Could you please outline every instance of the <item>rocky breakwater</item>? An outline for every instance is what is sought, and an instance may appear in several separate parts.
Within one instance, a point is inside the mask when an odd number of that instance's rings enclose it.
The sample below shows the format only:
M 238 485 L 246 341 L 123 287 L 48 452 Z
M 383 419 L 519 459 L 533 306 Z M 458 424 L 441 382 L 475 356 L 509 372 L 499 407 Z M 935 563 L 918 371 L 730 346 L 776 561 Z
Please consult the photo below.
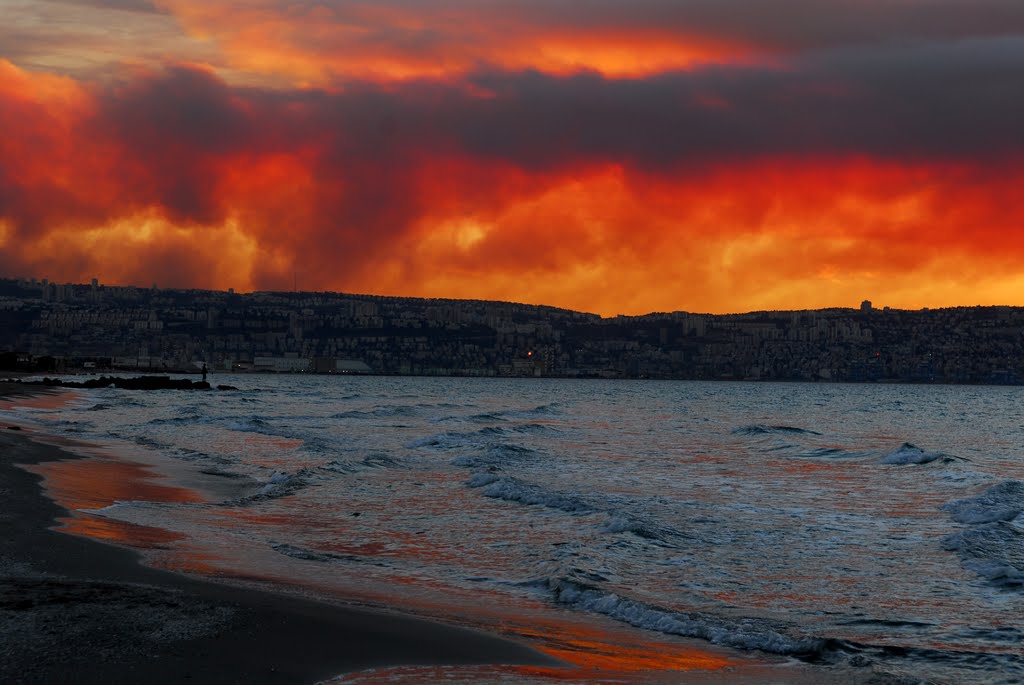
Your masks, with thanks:
M 211 390 L 211 385 L 205 381 L 193 381 L 186 379 L 173 379 L 168 376 L 143 376 L 128 378 L 109 376 L 101 376 L 83 381 L 76 381 L 64 380 L 46 377 L 41 380 L 31 381 L 17 381 L 27 385 L 39 385 L 53 387 L 59 387 L 93 389 L 114 387 L 119 389 L 138 390 Z M 218 389 L 231 389 L 230 386 L 218 386 Z

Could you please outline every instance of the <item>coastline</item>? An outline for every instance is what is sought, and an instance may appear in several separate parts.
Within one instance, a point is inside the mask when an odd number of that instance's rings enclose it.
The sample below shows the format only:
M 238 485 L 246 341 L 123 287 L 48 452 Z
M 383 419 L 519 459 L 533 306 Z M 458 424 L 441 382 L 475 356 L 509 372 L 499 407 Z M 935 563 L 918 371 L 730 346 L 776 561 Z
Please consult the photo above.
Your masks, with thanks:
M 812 665 L 762 654 L 738 652 L 693 640 L 657 634 L 638 639 L 614 621 L 578 621 L 499 626 L 440 623 L 428 611 L 413 615 L 389 600 L 352 606 L 342 597 L 323 601 L 206 577 L 201 571 L 164 570 L 143 564 L 140 550 L 158 550 L 178 537 L 162 529 L 69 514 L 132 498 L 174 501 L 182 493 L 200 493 L 209 484 L 188 479 L 187 490 L 162 483 L 141 463 L 94 455 L 89 444 L 72 442 L 27 426 L 13 431 L 0 422 L 0 491 L 8 500 L 0 525 L 0 631 L 13 637 L 0 645 L 0 681 L 102 683 L 148 680 L 157 683 L 189 681 L 198 683 L 453 682 L 691 683 L 783 683 L 806 685 L 821 682 L 822 672 Z M 35 407 L 62 405 L 76 391 L 0 382 L 0 405 L 14 396 Z M 828 682 L 851 684 L 864 682 L 858 675 L 831 671 Z
M 0 490 L 6 502 L 0 521 L 0 629 L 6 638 L 0 647 L 0 680 L 7 682 L 47 682 L 106 683 L 123 681 L 221 683 L 313 683 L 355 671 L 386 666 L 511 664 L 556 667 L 559 662 L 527 646 L 492 635 L 417 618 L 346 607 L 212 582 L 143 566 L 134 551 L 53 530 L 57 518 L 68 512 L 42 494 L 42 477 L 18 466 L 81 458 L 57 447 L 33 441 L 31 432 L 5 427 L 0 434 Z M 0 396 L 37 394 L 12 384 L 0 384 Z

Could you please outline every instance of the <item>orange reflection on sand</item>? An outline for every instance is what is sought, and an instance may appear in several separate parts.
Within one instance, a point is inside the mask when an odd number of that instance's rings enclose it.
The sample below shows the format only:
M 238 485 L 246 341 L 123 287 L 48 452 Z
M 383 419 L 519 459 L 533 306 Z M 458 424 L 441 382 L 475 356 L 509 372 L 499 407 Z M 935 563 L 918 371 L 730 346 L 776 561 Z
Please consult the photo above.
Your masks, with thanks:
M 97 516 L 80 512 L 71 517 L 62 517 L 57 520 L 62 524 L 60 530 L 68 533 L 119 544 L 138 549 L 165 549 L 170 543 L 183 539 L 184 535 L 160 529 Z
M 120 501 L 178 502 L 199 502 L 203 500 L 198 494 L 188 489 L 163 485 L 153 482 L 158 476 L 140 464 L 96 457 L 77 460 L 53 462 L 23 467 L 44 477 L 44 488 L 48 496 L 70 512 L 72 516 L 60 518 L 61 530 L 69 533 L 143 549 L 159 548 L 184 537 L 176 533 L 99 516 L 82 511 L 102 509 Z
M 7 411 L 19 408 L 45 409 L 50 410 L 60 408 L 72 400 L 78 398 L 77 394 L 71 391 L 63 390 L 42 389 L 35 386 L 29 386 L 24 395 L 18 393 L 17 389 L 0 400 L 0 410 Z
M 32 471 L 44 476 L 46 490 L 58 503 L 71 511 L 103 508 L 120 501 L 139 501 L 179 503 L 204 501 L 193 490 L 151 482 L 160 477 L 138 463 L 96 457 L 71 461 L 51 462 L 31 467 Z

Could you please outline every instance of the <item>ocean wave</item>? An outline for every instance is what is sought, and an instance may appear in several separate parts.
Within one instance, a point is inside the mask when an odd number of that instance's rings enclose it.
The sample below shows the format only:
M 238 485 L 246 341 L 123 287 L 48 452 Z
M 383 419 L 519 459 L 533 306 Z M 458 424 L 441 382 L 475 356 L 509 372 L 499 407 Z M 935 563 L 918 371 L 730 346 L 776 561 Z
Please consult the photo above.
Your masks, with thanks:
M 977 524 L 1001 521 L 1009 521 L 1019 516 L 1024 509 L 1024 481 L 1005 481 L 989 488 L 978 496 L 950 501 L 941 508 L 949 513 L 955 522 L 968 524 Z
M 432 420 L 437 423 L 461 421 L 473 423 L 501 423 L 518 420 L 542 419 L 562 415 L 561 407 L 556 403 L 549 403 L 526 409 L 517 409 L 486 411 L 468 415 L 448 415 Z
M 674 547 L 676 539 L 696 540 L 697 537 L 669 527 L 663 526 L 635 516 L 609 513 L 607 521 L 601 530 L 606 533 L 631 533 L 646 540 L 666 544 Z
M 730 618 L 706 613 L 674 611 L 623 597 L 618 594 L 563 577 L 546 579 L 535 583 L 548 591 L 556 603 L 580 610 L 603 615 L 636 627 L 672 635 L 702 639 L 721 646 L 803 657 L 819 654 L 827 647 L 827 641 L 819 638 L 789 634 L 793 629 L 763 619 L 749 618 Z
M 146 436 L 137 436 L 132 437 L 133 442 L 138 445 L 157 451 L 163 452 L 172 446 L 168 444 Z
M 264 432 L 271 425 L 266 421 L 258 416 L 251 417 L 229 421 L 225 427 L 229 430 L 237 432 Z
M 579 495 L 552 491 L 514 478 L 502 477 L 488 479 L 489 474 L 478 474 L 468 482 L 471 487 L 484 488 L 481 493 L 487 497 L 527 505 L 537 505 L 578 515 L 593 513 L 595 508 Z
M 103 395 L 103 399 L 109 401 L 96 401 L 85 409 L 88 411 L 102 411 L 110 409 L 118 409 L 128 407 L 142 407 L 147 406 L 146 403 L 129 395 L 117 397 L 115 393 L 108 393 Z
M 810 449 L 804 450 L 794 455 L 801 458 L 816 459 L 827 459 L 840 458 L 849 459 L 864 456 L 859 452 L 837 447 L 816 447 Z
M 94 423 L 90 421 L 64 420 L 58 420 L 56 421 L 48 421 L 46 422 L 50 427 L 58 429 L 62 432 L 67 433 L 81 433 L 94 431 L 96 427 Z
M 345 474 L 350 474 L 369 469 L 409 469 L 408 465 L 385 454 L 372 454 L 356 461 L 336 459 L 319 466 L 316 470 Z
M 325 420 L 318 416 L 292 416 L 270 417 L 253 416 L 249 417 L 226 417 L 215 422 L 229 431 L 251 433 L 297 441 L 300 451 L 317 455 L 333 455 L 339 451 L 339 444 L 329 433 L 322 430 L 320 424 Z M 292 425 L 280 425 L 281 421 Z M 304 422 L 313 425 L 300 425 Z
M 161 426 L 166 425 L 175 426 L 199 424 L 210 423 L 215 420 L 200 415 L 197 413 L 191 415 L 183 416 L 179 416 L 171 418 L 158 418 L 150 420 L 146 425 L 157 426 Z
M 738 435 L 756 436 L 765 435 L 823 435 L 813 430 L 783 425 L 775 425 L 753 424 L 738 427 L 732 430 L 732 433 Z
M 1004 481 L 973 497 L 952 501 L 943 506 L 954 521 L 966 525 L 965 529 L 948 536 L 941 541 L 942 548 L 960 555 L 962 566 L 993 584 L 1015 588 L 1024 588 L 1024 483 L 1017 481 Z
M 265 500 L 280 498 L 293 494 L 297 491 L 310 485 L 317 479 L 310 468 L 304 468 L 292 473 L 275 470 L 266 481 L 259 482 L 256 490 L 247 495 L 224 503 L 226 505 L 243 505 Z
M 170 456 L 183 461 L 196 462 L 205 462 L 220 465 L 237 464 L 236 460 L 217 454 L 212 454 L 191 448 L 181 447 L 169 448 L 167 452 Z
M 398 417 L 408 417 L 416 414 L 416 408 L 406 405 L 401 405 L 397 406 L 385 406 L 379 407 L 369 410 L 351 410 L 334 414 L 329 418 L 336 419 L 364 419 Z
M 474 432 L 467 433 L 461 432 L 443 432 L 413 440 L 405 445 L 409 449 L 431 448 L 442 449 L 453 449 L 475 444 L 479 442 L 479 435 Z
M 245 474 L 233 471 L 215 467 L 201 469 L 199 472 L 206 475 L 232 480 L 236 480 L 247 481 L 252 480 L 251 477 Z
M 285 543 L 270 542 L 271 548 L 283 555 L 306 561 L 312 561 L 324 563 L 331 562 L 355 562 L 360 563 L 366 560 L 362 558 L 354 555 L 345 555 L 326 552 L 315 551 L 299 547 L 291 544 Z
M 500 474 L 492 472 L 480 472 L 472 475 L 466 483 L 467 486 L 474 489 L 486 486 L 496 482 L 503 478 Z
M 836 460 L 841 459 L 845 460 L 862 459 L 873 455 L 869 452 L 856 450 L 833 446 L 810 446 L 781 442 L 774 442 L 759 449 L 760 452 L 798 459 L 831 459 Z
M 476 453 L 458 455 L 450 461 L 452 465 L 471 469 L 490 468 L 499 468 L 514 465 L 519 465 L 536 461 L 540 454 L 535 450 L 520 445 L 503 443 L 489 444 Z
M 921 465 L 936 462 L 945 463 L 955 461 L 955 457 L 934 451 L 927 451 L 910 443 L 905 442 L 901 446 L 882 457 L 879 463 L 889 465 Z
M 481 423 L 500 422 L 508 421 L 503 412 L 485 412 L 472 415 L 466 418 L 468 421 Z M 460 419 L 463 417 L 448 417 L 451 419 Z
M 484 419 L 487 417 L 494 417 L 500 420 L 507 420 L 512 419 L 521 420 L 525 420 L 550 417 L 562 414 L 561 408 L 558 403 L 546 403 L 532 408 L 524 409 L 515 409 L 503 410 L 479 414 L 471 418 L 478 419 Z
M 482 494 L 487 497 L 529 506 L 539 506 L 564 512 L 576 516 L 595 514 L 605 514 L 608 518 L 600 529 L 608 534 L 629 533 L 649 541 L 676 547 L 674 540 L 695 538 L 691 535 L 653 522 L 614 505 L 589 498 L 579 494 L 553 491 L 514 477 L 509 477 L 496 470 L 488 470 L 475 473 L 465 482 L 468 487 L 481 490 Z
M 543 424 L 533 423 L 505 426 L 487 426 L 475 431 L 448 431 L 422 437 L 407 443 L 406 447 L 410 449 L 417 449 L 427 447 L 441 449 L 452 449 L 470 447 L 480 448 L 490 444 L 496 444 L 503 438 L 512 436 L 528 434 L 541 434 L 549 432 L 558 432 L 555 428 Z
M 674 610 L 629 598 L 573 577 L 579 574 L 538 579 L 521 584 L 545 592 L 558 604 L 580 611 L 599 614 L 641 629 L 702 640 L 725 647 L 781 655 L 820 665 L 870 669 L 870 679 L 863 681 L 884 685 L 906 685 L 931 682 L 916 674 L 922 665 L 940 666 L 955 678 L 957 674 L 970 674 L 974 683 L 977 676 L 987 674 L 993 676 L 985 682 L 1020 682 L 1018 678 L 1024 673 L 1024 658 L 1015 655 L 956 650 L 946 650 L 896 645 L 872 645 L 834 637 L 824 637 L 805 634 L 795 625 L 759 617 L 733 616 L 703 612 Z

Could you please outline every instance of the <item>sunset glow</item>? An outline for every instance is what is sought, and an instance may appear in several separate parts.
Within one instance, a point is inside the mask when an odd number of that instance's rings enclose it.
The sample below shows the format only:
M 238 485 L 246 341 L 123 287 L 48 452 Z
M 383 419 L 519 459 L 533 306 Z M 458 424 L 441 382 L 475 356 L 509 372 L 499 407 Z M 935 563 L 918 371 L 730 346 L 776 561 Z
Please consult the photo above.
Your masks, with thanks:
M 68 3 L 0 0 L 10 20 L 0 31 L 0 275 L 125 284 L 248 290 L 334 290 L 395 295 L 511 300 L 555 305 L 610 315 L 679 310 L 719 312 L 857 305 L 862 298 L 897 307 L 1024 303 L 1024 212 L 1017 198 L 1024 176 L 1024 98 L 1024 6 L 993 1 L 839 2 L 827 12 L 793 0 L 778 3 L 771 15 L 749 0 L 709 3 L 644 0 L 635 3 L 475 2 L 200 3 L 192 0 Z M 73 9 L 74 24 L 45 21 L 64 4 Z

